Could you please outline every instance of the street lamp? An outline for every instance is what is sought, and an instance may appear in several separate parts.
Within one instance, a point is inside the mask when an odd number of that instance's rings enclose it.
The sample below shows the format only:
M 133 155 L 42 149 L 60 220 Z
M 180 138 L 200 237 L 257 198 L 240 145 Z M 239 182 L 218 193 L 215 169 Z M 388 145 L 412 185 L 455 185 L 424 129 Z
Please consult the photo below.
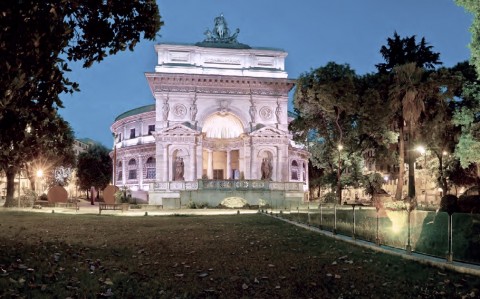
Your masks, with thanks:
M 426 184 L 427 180 L 426 175 L 426 166 L 427 168 L 426 161 L 426 150 L 423 146 L 419 146 L 418 145 L 417 150 L 420 154 L 424 156 L 424 169 L 423 173 L 424 179 L 424 204 L 427 204 L 427 195 Z
M 343 145 L 339 144 L 337 148 L 338 148 L 338 161 L 337 178 L 338 182 L 337 183 L 337 192 L 339 193 L 338 196 L 339 200 L 341 197 L 341 190 L 340 185 L 341 169 L 340 171 L 341 165 L 341 152 L 343 149 Z
M 40 180 L 40 189 L 41 187 L 43 190 L 42 185 L 42 181 L 41 181 L 43 178 L 43 176 L 44 174 L 42 169 L 38 169 L 36 173 L 37 178 Z M 43 191 L 42 189 L 41 191 Z M 38 193 L 38 190 L 37 191 Z

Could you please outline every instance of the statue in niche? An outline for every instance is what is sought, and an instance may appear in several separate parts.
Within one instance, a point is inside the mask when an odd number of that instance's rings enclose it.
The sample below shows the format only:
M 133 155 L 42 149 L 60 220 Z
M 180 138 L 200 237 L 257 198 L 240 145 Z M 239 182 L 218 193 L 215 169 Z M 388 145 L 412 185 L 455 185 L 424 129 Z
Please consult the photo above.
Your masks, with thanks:
M 177 181 L 184 181 L 184 165 L 183 158 L 178 157 L 175 162 L 175 173 L 174 180 Z
M 169 110 L 170 110 L 168 102 L 168 95 L 166 100 L 165 100 L 162 108 L 163 112 L 163 120 L 166 121 L 168 120 Z
M 191 121 L 195 121 L 197 112 L 198 112 L 197 106 L 195 102 L 195 101 L 191 104 L 190 111 Z
M 278 125 L 279 124 L 281 123 L 281 115 L 282 111 L 281 107 L 279 103 L 277 103 L 277 106 L 275 112 L 276 117 Z
M 253 104 L 251 107 L 250 105 L 250 110 L 249 110 L 251 118 L 252 123 L 255 123 L 257 111 L 256 107 Z
M 261 180 L 271 180 L 272 173 L 273 167 L 269 158 L 263 158 L 261 166 Z

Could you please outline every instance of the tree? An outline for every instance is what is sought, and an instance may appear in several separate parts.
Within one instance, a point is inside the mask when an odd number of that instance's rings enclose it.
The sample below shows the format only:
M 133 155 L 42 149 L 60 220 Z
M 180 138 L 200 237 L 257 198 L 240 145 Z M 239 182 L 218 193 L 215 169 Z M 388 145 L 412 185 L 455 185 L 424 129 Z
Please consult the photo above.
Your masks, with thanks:
M 442 190 L 446 195 L 450 187 L 448 173 L 453 173 L 451 168 L 456 164 L 451 160 L 455 159 L 453 153 L 461 132 L 460 127 L 453 122 L 453 116 L 455 112 L 463 106 L 469 105 L 470 100 L 466 98 L 462 99 L 463 83 L 477 78 L 474 68 L 466 62 L 462 62 L 451 68 L 442 68 L 432 74 L 431 80 L 430 84 L 438 86 L 436 88 L 441 91 L 434 97 L 427 98 L 425 102 L 425 117 L 422 123 L 421 130 L 421 139 L 425 144 L 428 151 L 435 160 L 429 163 L 436 177 L 438 185 Z
M 29 133 L 27 128 L 41 128 L 44 120 L 63 105 L 59 97 L 60 93 L 78 91 L 78 84 L 69 80 L 65 75 L 70 70 L 66 61 L 82 61 L 84 67 L 89 67 L 95 62 L 100 62 L 107 56 L 128 49 L 132 51 L 141 38 L 154 39 L 162 24 L 156 2 L 151 0 L 100 1 L 61 0 L 9 0 L 0 2 L 0 46 L 0 129 L 0 167 L 5 171 L 7 179 L 7 197 L 10 202 L 13 197 L 13 178 L 24 162 L 25 153 L 21 151 L 27 148 L 25 139 Z
M 86 152 L 82 153 L 78 156 L 77 169 L 78 184 L 81 189 L 86 190 L 93 186 L 97 190 L 102 190 L 111 182 L 112 176 L 112 161 L 109 155 L 109 151 L 106 147 L 96 144 L 90 147 Z
M 6 207 L 15 205 L 13 198 L 14 186 L 13 187 L 15 173 L 20 169 L 25 169 L 28 177 L 32 180 L 34 179 L 36 165 L 40 160 L 47 161 L 49 166 L 52 170 L 56 166 L 61 164 L 70 165 L 74 165 L 74 155 L 72 147 L 74 138 L 72 130 L 67 122 L 65 121 L 54 110 L 49 113 L 41 113 L 45 118 L 40 122 L 36 122 L 29 123 L 24 131 L 17 131 L 11 136 L 0 135 L 0 144 L 5 139 L 10 140 L 14 138 L 19 141 L 11 144 L 11 150 L 15 153 L 0 154 L 0 168 L 4 169 L 7 177 L 7 194 L 5 204 Z M 0 128 L 6 119 L 8 123 L 10 117 L 14 117 L 12 114 L 5 115 L 0 121 Z M 25 119 L 18 119 L 19 123 Z
M 476 69 L 478 74 L 480 75 L 480 2 L 476 0 L 455 0 L 456 4 L 464 7 L 465 9 L 473 14 L 473 23 L 470 29 L 472 36 L 472 38 L 469 46 L 471 51 L 471 61 L 472 65 L 474 65 Z
M 453 119 L 453 123 L 461 127 L 461 134 L 455 149 L 455 155 L 460 161 L 461 166 L 465 169 L 473 165 L 476 167 L 477 179 L 477 185 L 480 185 L 480 124 L 480 116 L 478 112 L 480 109 L 480 84 L 476 82 L 472 83 L 466 83 L 463 90 L 463 96 L 471 102 L 471 106 L 465 106 L 455 112 Z
M 396 66 L 402 65 L 410 63 L 415 63 L 416 67 L 432 70 L 438 65 L 442 64 L 439 59 L 441 54 L 432 51 L 433 47 L 428 44 L 424 37 L 417 45 L 415 35 L 409 37 L 401 38 L 395 31 L 393 38 L 387 38 L 387 45 L 383 45 L 380 50 L 380 52 L 386 63 L 382 63 L 375 65 L 380 73 L 391 73 Z
M 324 170 L 325 175 L 322 181 L 326 182 L 330 177 L 330 182 L 336 190 L 337 200 L 341 204 L 341 190 L 347 184 L 357 184 L 353 177 L 341 177 L 346 168 L 352 169 L 358 169 L 358 162 L 364 150 L 373 146 L 382 133 L 382 125 L 375 117 L 385 115 L 385 113 L 371 113 L 373 109 L 382 106 L 377 103 L 380 99 L 379 95 L 369 89 L 363 90 L 367 84 L 361 80 L 347 64 L 342 65 L 331 62 L 324 66 L 301 75 L 297 82 L 297 87 L 294 97 L 294 108 L 299 116 L 290 124 L 290 129 L 295 132 L 294 138 L 302 141 L 307 140 L 312 156 L 312 162 L 315 167 Z M 373 129 L 374 125 L 377 131 Z
M 48 122 L 48 126 L 46 128 L 42 128 L 45 132 L 36 132 L 43 137 L 36 138 L 41 141 L 36 149 L 37 157 L 30 161 L 25 162 L 22 167 L 25 171 L 28 178 L 29 178 L 32 190 L 35 190 L 36 172 L 37 171 L 42 169 L 44 178 L 48 182 L 48 185 L 63 185 L 68 183 L 68 181 L 59 182 L 53 173 L 61 167 L 73 169 L 75 166 L 75 153 L 73 147 L 74 140 L 75 140 L 73 131 L 68 122 L 67 122 L 56 113 L 54 118 Z
M 436 65 L 441 64 L 439 59 L 440 54 L 432 51 L 432 48 L 423 37 L 418 45 L 414 36 L 402 38 L 395 32 L 394 37 L 387 39 L 387 45 L 382 46 L 380 52 L 385 59 L 385 63 L 376 64 L 380 76 L 384 75 L 389 77 L 390 83 L 387 88 L 388 92 L 385 92 L 385 86 L 383 86 L 383 91 L 378 91 L 382 94 L 388 94 L 392 116 L 391 120 L 392 124 L 399 132 L 398 146 L 399 154 L 398 158 L 399 168 L 399 175 L 395 198 L 401 200 L 402 194 L 405 168 L 404 164 L 406 160 L 409 164 L 413 165 L 412 159 L 405 159 L 405 152 L 411 153 L 412 138 L 421 116 L 425 106 L 423 100 L 435 91 L 426 88 L 424 83 L 429 73 L 428 70 L 433 70 Z M 409 189 L 408 196 L 411 198 L 415 196 L 414 178 L 413 167 L 409 167 Z M 406 137 L 409 143 L 405 145 Z

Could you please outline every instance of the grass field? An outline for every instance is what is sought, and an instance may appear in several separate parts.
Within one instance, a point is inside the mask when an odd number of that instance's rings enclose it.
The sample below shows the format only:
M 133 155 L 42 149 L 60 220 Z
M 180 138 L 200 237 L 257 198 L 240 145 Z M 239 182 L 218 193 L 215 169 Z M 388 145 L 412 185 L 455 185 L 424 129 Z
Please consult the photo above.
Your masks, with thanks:
M 414 262 L 345 244 L 263 215 L 130 217 L 1 212 L 0 220 L 0 298 L 24 297 L 29 298 L 285 298 L 479 298 L 480 278 L 425 266 Z

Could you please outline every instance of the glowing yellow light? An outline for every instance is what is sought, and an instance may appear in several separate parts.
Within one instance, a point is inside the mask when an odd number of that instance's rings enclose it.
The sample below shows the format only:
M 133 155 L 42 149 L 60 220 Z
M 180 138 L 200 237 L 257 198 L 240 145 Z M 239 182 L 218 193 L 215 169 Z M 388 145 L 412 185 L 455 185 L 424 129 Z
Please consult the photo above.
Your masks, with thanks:
M 407 219 L 407 215 L 408 214 L 403 211 L 386 211 L 387 215 L 391 221 L 393 223 L 392 224 L 391 228 L 392 232 L 396 234 L 402 232 L 405 228 Z
M 39 169 L 39 171 L 38 169 L 36 173 L 37 177 L 43 177 L 43 170 Z
M 418 146 L 416 149 L 417 151 L 423 155 L 424 153 L 425 155 L 426 149 L 422 146 Z
M 338 149 L 339 151 L 343 150 L 343 145 L 339 144 L 341 145 L 338 145 Z

